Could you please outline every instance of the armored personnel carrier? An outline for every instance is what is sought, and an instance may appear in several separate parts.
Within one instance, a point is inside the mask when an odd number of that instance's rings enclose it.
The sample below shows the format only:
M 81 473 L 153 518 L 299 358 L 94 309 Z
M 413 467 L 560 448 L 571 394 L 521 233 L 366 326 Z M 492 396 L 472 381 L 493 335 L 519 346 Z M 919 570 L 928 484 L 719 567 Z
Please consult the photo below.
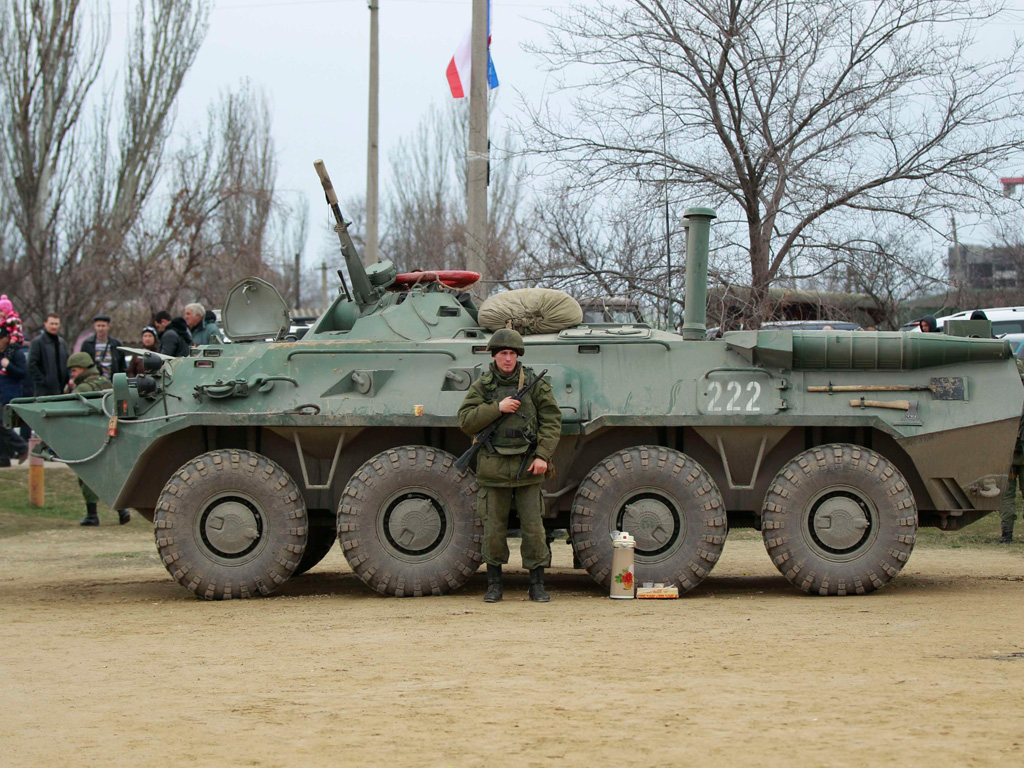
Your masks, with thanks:
M 733 332 L 704 341 L 706 270 L 713 210 L 687 210 L 686 314 L 681 336 L 640 324 L 582 324 L 554 334 L 526 336 L 524 363 L 547 373 L 563 415 L 562 438 L 553 460 L 558 472 L 544 487 L 547 526 L 569 530 L 576 563 L 602 585 L 610 582 L 611 530 L 629 531 L 636 539 L 637 580 L 677 584 L 683 593 L 700 583 L 718 562 L 731 527 L 760 529 L 768 554 L 784 577 L 805 592 L 832 595 L 863 594 L 896 577 L 912 552 L 919 525 L 958 530 L 999 507 L 1024 403 L 1024 390 L 1007 342 L 964 335 L 772 330 Z M 442 594 L 461 587 L 479 567 L 482 526 L 474 512 L 478 488 L 473 473 L 453 466 L 470 442 L 456 427 L 456 413 L 467 389 L 491 362 L 472 302 L 460 293 L 475 277 L 464 272 L 398 273 L 388 261 L 363 268 L 347 233 L 329 177 L 317 162 L 351 280 L 300 340 L 289 340 L 287 306 L 272 286 L 255 278 L 240 281 L 228 294 L 222 320 L 232 344 L 194 348 L 187 359 L 148 358 L 150 372 L 132 380 L 117 374 L 112 391 L 14 401 L 4 412 L 5 424 L 27 423 L 113 508 L 133 507 L 153 523 L 158 553 L 174 579 L 203 599 L 224 599 L 267 594 L 320 561 L 336 542 L 356 574 L 374 591 L 395 596 Z

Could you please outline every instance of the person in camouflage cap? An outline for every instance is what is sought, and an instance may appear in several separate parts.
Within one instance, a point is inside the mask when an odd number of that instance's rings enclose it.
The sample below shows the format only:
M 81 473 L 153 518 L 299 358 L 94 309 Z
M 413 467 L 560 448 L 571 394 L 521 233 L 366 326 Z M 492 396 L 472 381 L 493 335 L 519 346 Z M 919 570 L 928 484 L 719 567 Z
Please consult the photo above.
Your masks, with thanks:
M 103 376 L 94 364 L 92 357 L 86 352 L 77 352 L 68 357 L 67 363 L 71 379 L 66 389 L 67 392 L 85 393 L 111 389 L 113 384 Z M 94 491 L 79 478 L 78 482 L 82 491 L 87 511 L 86 517 L 79 522 L 81 526 L 96 526 L 100 524 L 97 511 L 98 497 Z M 130 511 L 126 509 L 118 510 L 119 524 L 124 525 L 130 521 Z
M 534 601 L 546 603 L 550 599 L 544 587 L 544 568 L 550 565 L 550 552 L 543 523 L 543 504 L 541 489 L 561 433 L 561 414 L 549 383 L 542 379 L 520 402 L 511 396 L 536 378 L 535 373 L 518 360 L 526 352 L 522 337 L 515 330 L 501 329 L 494 333 L 487 346 L 493 359 L 488 371 L 471 385 L 458 412 L 459 426 L 468 435 L 476 435 L 501 416 L 506 416 L 495 436 L 479 453 L 476 474 L 479 487 L 477 512 L 484 522 L 483 559 L 487 566 L 488 587 L 484 602 L 496 602 L 502 599 L 502 566 L 510 560 L 507 539 L 508 518 L 513 497 L 520 518 L 522 537 L 521 554 L 524 568 L 530 572 L 529 598 Z

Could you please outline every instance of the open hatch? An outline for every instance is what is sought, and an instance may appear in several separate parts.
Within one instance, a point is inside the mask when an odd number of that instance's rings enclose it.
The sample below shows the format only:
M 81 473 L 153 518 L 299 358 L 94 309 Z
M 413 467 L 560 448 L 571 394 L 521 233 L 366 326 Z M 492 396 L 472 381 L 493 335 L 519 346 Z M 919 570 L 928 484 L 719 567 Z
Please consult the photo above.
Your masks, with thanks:
M 222 312 L 221 318 L 224 331 L 232 341 L 278 340 L 283 338 L 288 331 L 291 323 L 288 308 L 283 298 L 273 285 L 259 278 L 249 277 L 238 282 L 228 291 Z

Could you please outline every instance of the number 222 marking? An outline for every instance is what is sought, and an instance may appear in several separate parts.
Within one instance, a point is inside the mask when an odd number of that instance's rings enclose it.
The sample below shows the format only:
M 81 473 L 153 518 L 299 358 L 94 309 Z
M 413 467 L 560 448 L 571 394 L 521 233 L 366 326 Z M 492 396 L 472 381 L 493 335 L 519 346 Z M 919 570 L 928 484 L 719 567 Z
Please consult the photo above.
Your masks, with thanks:
M 743 395 L 743 385 L 737 381 L 728 381 L 725 386 L 724 393 L 722 383 L 718 381 L 712 381 L 709 385 L 709 393 L 711 397 L 708 406 L 708 412 L 739 412 L 743 411 L 750 412 L 760 412 L 760 407 L 757 402 L 761 392 L 761 384 L 756 381 L 749 382 L 745 388 L 748 395 L 745 405 L 739 402 Z M 724 406 L 719 401 L 723 399 L 723 395 L 728 398 Z

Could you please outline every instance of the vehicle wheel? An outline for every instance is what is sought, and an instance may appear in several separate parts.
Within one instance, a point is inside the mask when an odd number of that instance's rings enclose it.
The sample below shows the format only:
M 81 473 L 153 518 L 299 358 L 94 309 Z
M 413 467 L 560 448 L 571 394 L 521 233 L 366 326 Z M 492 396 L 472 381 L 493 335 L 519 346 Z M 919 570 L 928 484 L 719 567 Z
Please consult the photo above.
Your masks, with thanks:
M 658 582 L 677 585 L 681 593 L 691 590 L 705 578 L 720 557 L 727 531 L 726 513 L 720 492 L 708 472 L 691 458 L 677 451 L 659 446 L 637 446 L 611 455 L 594 467 L 578 489 L 571 514 L 571 538 L 576 557 L 596 581 L 606 587 L 610 585 L 612 556 L 611 533 L 616 530 L 628 531 L 635 539 L 635 579 L 637 583 Z
M 307 544 L 308 520 L 304 502 L 294 481 L 280 466 L 261 455 L 243 450 L 219 450 L 205 453 L 181 467 L 166 484 L 156 504 L 155 533 L 159 555 L 173 578 L 199 596 L 208 599 L 246 598 L 272 592 L 295 572 Z
M 828 444 L 805 451 L 782 468 L 770 485 L 763 507 L 762 530 L 766 549 L 782 575 L 805 592 L 826 595 L 866 594 L 885 585 L 900 572 L 912 552 L 917 530 L 917 508 L 906 479 L 889 461 L 874 451 L 851 444 Z
M 354 474 L 344 490 L 338 516 L 338 536 L 344 554 L 355 573 L 367 584 L 381 594 L 399 596 L 441 595 L 458 588 L 476 571 L 480 564 L 483 524 L 476 514 L 475 505 L 478 487 L 472 472 L 460 473 L 454 466 L 455 457 L 446 452 L 424 446 L 404 446 L 383 452 L 364 463 Z
M 337 529 L 336 516 L 328 510 L 319 509 L 307 510 L 309 521 L 309 531 L 305 550 L 296 569 L 292 575 L 296 576 L 304 573 L 312 568 L 325 558 L 337 540 Z

